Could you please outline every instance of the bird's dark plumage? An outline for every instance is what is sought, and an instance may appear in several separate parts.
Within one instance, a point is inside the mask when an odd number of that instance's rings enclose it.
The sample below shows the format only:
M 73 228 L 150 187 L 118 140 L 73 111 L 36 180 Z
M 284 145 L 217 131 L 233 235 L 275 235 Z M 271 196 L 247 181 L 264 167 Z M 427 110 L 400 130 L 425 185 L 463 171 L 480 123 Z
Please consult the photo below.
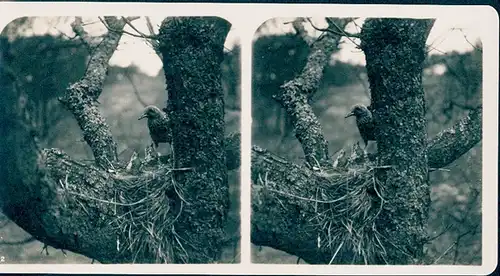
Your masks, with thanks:
M 352 116 L 356 116 L 356 122 L 358 129 L 366 147 L 369 141 L 375 140 L 375 126 L 372 114 L 370 110 L 365 106 L 361 104 L 358 104 L 353 106 L 349 114 L 347 114 L 345 118 Z
M 155 148 L 158 147 L 158 143 L 170 143 L 172 138 L 171 131 L 169 125 L 169 121 L 167 115 L 156 106 L 151 105 L 146 107 L 143 113 L 139 118 L 139 120 L 146 118 L 148 119 L 147 124 L 148 124 L 149 132 L 154 144 Z

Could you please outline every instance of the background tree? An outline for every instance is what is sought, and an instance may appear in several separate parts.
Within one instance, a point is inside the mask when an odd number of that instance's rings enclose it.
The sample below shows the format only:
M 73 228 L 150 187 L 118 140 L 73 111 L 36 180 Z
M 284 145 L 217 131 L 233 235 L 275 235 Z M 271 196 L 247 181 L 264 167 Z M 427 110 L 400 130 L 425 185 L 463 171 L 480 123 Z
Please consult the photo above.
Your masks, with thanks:
M 284 156 L 280 157 L 260 147 L 252 147 L 252 243 L 284 251 L 310 263 L 379 263 L 400 264 L 437 262 L 450 251 L 443 248 L 437 255 L 429 254 L 427 244 L 439 235 L 428 235 L 428 221 L 430 202 L 429 170 L 433 171 L 448 165 L 474 147 L 481 139 L 481 105 L 476 105 L 444 129 L 432 133 L 431 139 L 427 139 L 427 113 L 422 78 L 427 50 L 425 42 L 433 24 L 433 20 L 387 19 L 367 19 L 360 33 L 349 33 L 344 29 L 350 20 L 327 18 L 328 28 L 313 27 L 324 34 L 309 44 L 309 53 L 301 71 L 292 79 L 285 79 L 279 89 L 269 89 L 286 113 L 298 142 L 292 145 L 301 147 L 301 155 L 296 150 L 285 153 L 271 143 L 266 144 Z M 338 49 L 339 39 L 346 36 L 366 54 L 366 71 L 362 70 L 359 79 L 363 81 L 363 71 L 367 75 L 370 88 L 369 93 L 371 100 L 361 99 L 354 103 L 372 104 L 377 125 L 377 155 L 367 158 L 357 144 L 352 147 L 340 144 L 333 146 L 328 144 L 324 133 L 339 140 L 344 124 L 329 118 L 346 115 L 350 106 L 340 107 L 347 102 L 342 96 L 335 95 L 312 97 L 320 88 L 324 70 L 330 66 L 328 57 Z M 300 25 L 314 23 L 298 18 L 299 26 L 295 31 L 302 38 Z M 262 133 L 255 131 L 256 140 L 265 141 Z M 321 113 L 329 104 L 331 114 Z M 317 114 L 325 114 L 331 117 L 317 119 Z M 295 163 L 305 159 L 305 166 Z M 254 129 L 264 126 L 258 121 Z M 330 152 L 337 153 L 335 158 L 330 157 Z M 254 59 L 262 58 L 255 54 Z
M 72 251 L 104 263 L 148 262 L 203 263 L 220 261 L 223 246 L 238 236 L 227 226 L 229 203 L 227 172 L 239 165 L 238 135 L 224 138 L 225 125 L 224 94 L 221 78 L 224 68 L 220 66 L 224 58 L 223 45 L 231 24 L 219 18 L 168 18 L 163 21 L 158 35 L 153 34 L 146 36 L 153 41 L 158 41 L 157 49 L 163 58 L 169 100 L 166 107 L 171 115 L 176 114 L 172 126 L 174 132 L 182 137 L 174 137 L 171 155 L 158 159 L 148 152 L 138 158 L 136 153 L 123 158 L 112 128 L 100 107 L 100 102 L 109 100 L 101 95 L 108 71 L 108 62 L 117 47 L 125 26 L 136 18 L 122 18 L 106 17 L 101 21 L 109 30 L 102 38 L 91 37 L 84 29 L 82 19 L 77 17 L 72 26 L 81 46 L 91 49 L 82 77 L 55 97 L 74 117 L 93 156 L 92 160 L 78 159 L 57 148 L 45 149 L 40 145 L 36 124 L 27 124 L 17 113 L 18 92 L 29 89 L 15 85 L 15 78 L 25 71 L 21 68 L 13 74 L 5 64 L 12 64 L 12 44 L 2 38 L 2 69 L 1 80 L 3 107 L 0 116 L 6 123 L 2 130 L 1 148 L 2 164 L 1 206 L 4 214 L 38 240 L 53 247 Z

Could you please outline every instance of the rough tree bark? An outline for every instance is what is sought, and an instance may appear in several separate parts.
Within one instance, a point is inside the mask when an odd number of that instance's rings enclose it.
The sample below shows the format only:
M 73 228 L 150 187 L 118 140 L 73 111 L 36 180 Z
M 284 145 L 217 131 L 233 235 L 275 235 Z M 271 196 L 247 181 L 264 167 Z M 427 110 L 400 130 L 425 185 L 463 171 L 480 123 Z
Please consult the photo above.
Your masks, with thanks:
M 97 51 L 92 57 L 84 77 L 69 88 L 64 96 L 59 99 L 62 104 L 73 114 L 79 125 L 82 131 L 84 139 L 91 148 L 97 164 L 104 168 L 108 168 L 117 160 L 116 145 L 112 137 L 110 130 L 98 108 L 98 104 L 97 100 L 101 93 L 103 84 L 106 77 L 108 66 L 108 62 L 117 47 L 121 37 L 121 33 L 117 32 L 111 32 L 104 37 L 99 46 L 100 51 Z M 75 21 L 72 25 L 74 32 L 79 35 L 86 44 L 91 45 L 91 40 L 83 29 L 81 18 L 77 17 Z M 118 30 L 122 30 L 125 24 L 125 20 L 119 20 L 113 17 L 106 17 L 105 20 L 109 27 Z
M 421 83 L 421 63 L 425 57 L 425 41 L 432 24 L 432 20 L 417 20 L 369 19 L 359 37 L 362 41 L 362 48 L 367 56 L 367 64 L 377 119 L 385 123 L 377 138 L 380 154 L 380 165 L 390 165 L 395 167 L 377 172 L 384 194 L 385 204 L 377 223 L 378 227 L 388 227 L 390 234 L 384 242 L 387 251 L 386 260 L 391 263 L 408 264 L 421 257 L 429 200 L 427 173 L 428 168 L 441 168 L 451 163 L 481 140 L 482 118 L 482 108 L 472 111 L 465 117 L 427 142 L 425 129 L 423 93 Z M 315 225 L 314 218 L 321 214 L 324 203 L 317 197 L 324 190 L 335 190 L 335 186 L 326 181 L 324 173 L 303 165 L 294 164 L 254 145 L 252 149 L 252 242 L 256 245 L 269 246 L 296 256 L 312 264 L 330 263 L 335 252 L 320 243 L 326 225 Z M 307 127 L 298 137 L 320 137 Z M 295 110 L 309 110 L 304 101 L 296 105 Z M 309 144 L 318 147 L 310 152 L 322 152 L 323 148 L 319 144 Z M 292 109 L 286 109 L 290 117 L 298 116 Z M 386 263 L 381 258 L 374 263 Z M 334 216 L 343 215 L 340 210 Z M 303 91 L 311 94 L 315 91 Z M 306 147 L 301 140 L 304 151 Z
M 477 144 L 482 138 L 482 105 L 469 112 L 467 116 L 458 121 L 450 128 L 441 132 L 428 142 L 428 164 L 429 168 L 441 168 L 451 163 L 467 152 L 471 148 Z
M 328 155 L 328 144 L 325 139 L 322 128 L 308 101 L 310 97 L 316 90 L 320 84 L 322 77 L 324 68 L 327 64 L 332 53 L 338 48 L 338 44 L 341 37 L 342 36 L 330 33 L 326 33 L 311 45 L 311 52 L 303 69 L 300 75 L 282 85 L 280 90 L 273 97 L 283 106 L 291 120 L 295 135 L 301 144 L 308 164 L 313 167 L 326 167 L 331 166 L 331 161 Z M 343 29 L 349 21 L 345 19 L 335 19 L 337 26 Z
M 407 264 L 419 261 L 423 254 L 423 245 L 426 240 L 426 229 L 430 199 L 428 176 L 426 141 L 427 143 L 424 93 L 422 85 L 422 64 L 426 57 L 425 41 L 435 20 L 379 19 L 370 19 L 365 22 L 362 32 L 362 48 L 366 57 L 366 67 L 370 85 L 376 128 L 378 163 L 382 166 L 393 166 L 389 169 L 378 170 L 377 177 L 382 183 L 384 199 L 388 202 L 378 221 L 377 225 L 386 229 L 389 234 L 387 240 L 392 247 L 388 252 L 387 258 L 393 264 Z
M 177 230 L 187 243 L 191 262 L 207 263 L 217 260 L 224 237 L 222 230 L 227 214 L 228 199 L 227 171 L 225 166 L 226 158 L 223 145 L 224 139 L 224 95 L 221 84 L 221 70 L 220 65 L 223 59 L 223 46 L 231 24 L 220 18 L 197 18 L 167 19 L 161 24 L 159 36 L 159 49 L 162 54 L 169 99 L 167 107 L 174 133 L 173 140 L 173 155 L 176 168 L 190 168 L 189 170 L 175 171 L 175 178 L 180 184 L 185 204 L 184 213 L 177 222 Z
M 7 111 L 13 106 L 11 102 L 4 102 L 7 107 L 1 115 L 7 124 L 2 130 L 1 149 L 2 162 L 1 173 L 5 180 L 0 187 L 2 210 L 10 219 L 39 240 L 56 248 L 67 249 L 98 260 L 103 263 L 124 262 L 131 256 L 118 255 L 116 251 L 116 235 L 108 222 L 113 219 L 113 210 L 110 205 L 90 200 L 80 207 L 69 192 L 85 194 L 107 199 L 112 198 L 111 188 L 113 185 L 110 174 L 90 164 L 84 164 L 71 159 L 68 155 L 57 149 L 40 149 L 33 136 L 33 132 Z M 92 149 L 99 167 L 108 168 L 110 163 L 115 161 L 115 146 L 108 127 L 103 120 L 97 107 L 96 100 L 102 88 L 94 85 L 102 85 L 102 78 L 97 74 L 87 71 L 87 75 L 67 90 L 67 94 L 62 100 L 72 110 L 84 133 L 84 137 Z M 91 61 L 90 66 L 105 75 L 108 66 L 101 67 L 101 63 L 108 61 L 115 49 L 121 35 L 109 34 L 103 38 L 104 45 L 95 51 L 101 53 L 98 58 Z M 4 94 L 14 94 L 11 80 L 6 80 L 1 87 L 6 90 Z M 108 17 L 105 21 L 119 28 L 124 28 L 116 19 Z
M 97 260 L 102 263 L 128 263 L 133 261 L 135 253 L 124 248 L 124 238 L 114 224 L 117 218 L 116 189 L 126 181 L 138 177 L 124 169 L 124 164 L 116 160 L 116 147 L 109 129 L 100 113 L 97 100 L 106 74 L 108 61 L 118 44 L 125 19 L 106 17 L 104 21 L 110 30 L 100 43 L 90 44 L 96 47 L 85 75 L 80 81 L 69 87 L 61 102 L 70 109 L 81 127 L 85 140 L 93 151 L 96 163 L 87 163 L 75 160 L 59 149 L 40 149 L 31 129 L 17 119 L 11 111 L 15 105 L 13 81 L 0 71 L 2 105 L 0 117 L 3 123 L 0 129 L 0 174 L 3 180 L 0 186 L 0 205 L 3 211 L 10 219 L 39 240 L 55 248 L 66 249 Z M 189 257 L 170 256 L 170 261 L 184 261 L 196 263 L 211 262 L 217 259 L 223 240 L 222 229 L 227 210 L 228 193 L 227 188 L 225 154 L 233 158 L 238 158 L 239 135 L 224 140 L 224 106 L 219 67 L 222 59 L 224 41 L 230 26 L 225 20 L 218 18 L 191 18 L 184 20 L 164 20 L 159 37 L 171 102 L 169 111 L 179 115 L 173 120 L 174 140 L 174 155 L 169 160 L 175 159 L 175 167 L 189 170 L 174 172 L 178 192 L 176 202 L 183 205 L 183 211 L 175 220 L 176 230 L 184 240 L 184 254 Z M 81 20 L 76 19 L 73 29 L 85 43 L 93 43 L 81 28 Z M 153 262 L 156 258 L 151 254 L 150 259 L 142 257 L 141 262 Z

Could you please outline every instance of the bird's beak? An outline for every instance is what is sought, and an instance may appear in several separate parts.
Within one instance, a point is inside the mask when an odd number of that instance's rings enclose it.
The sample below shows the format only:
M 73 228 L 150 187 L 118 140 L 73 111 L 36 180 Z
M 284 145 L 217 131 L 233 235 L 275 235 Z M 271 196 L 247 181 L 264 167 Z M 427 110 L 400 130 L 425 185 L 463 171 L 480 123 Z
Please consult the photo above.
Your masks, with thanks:
M 147 117 L 147 116 L 145 113 L 141 115 L 138 119 L 139 120 L 140 120 Z
M 354 112 L 351 112 L 344 117 L 347 118 L 351 116 L 354 116 Z

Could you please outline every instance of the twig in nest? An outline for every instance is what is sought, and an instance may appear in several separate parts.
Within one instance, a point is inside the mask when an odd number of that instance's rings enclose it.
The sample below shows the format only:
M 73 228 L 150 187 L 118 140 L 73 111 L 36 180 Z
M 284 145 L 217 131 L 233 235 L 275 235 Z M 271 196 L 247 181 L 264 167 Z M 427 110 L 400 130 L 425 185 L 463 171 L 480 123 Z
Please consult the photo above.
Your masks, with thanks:
M 329 204 L 330 203 L 334 203 L 342 200 L 348 197 L 345 195 L 336 199 L 327 201 L 310 198 L 307 198 L 280 191 L 270 188 L 266 188 L 270 191 L 283 195 L 290 197 L 313 202 Z
M 343 246 L 344 245 L 344 241 L 342 241 L 338 247 L 336 251 L 332 257 L 329 263 L 329 265 L 331 265 L 336 257 L 338 253 Z
M 131 203 L 123 203 L 110 201 L 97 198 L 91 196 L 83 195 L 85 194 L 76 193 L 71 191 L 67 191 L 67 193 L 79 196 L 85 198 L 105 203 L 121 206 L 131 206 L 139 204 L 145 201 L 148 198 L 144 198 L 138 201 Z

